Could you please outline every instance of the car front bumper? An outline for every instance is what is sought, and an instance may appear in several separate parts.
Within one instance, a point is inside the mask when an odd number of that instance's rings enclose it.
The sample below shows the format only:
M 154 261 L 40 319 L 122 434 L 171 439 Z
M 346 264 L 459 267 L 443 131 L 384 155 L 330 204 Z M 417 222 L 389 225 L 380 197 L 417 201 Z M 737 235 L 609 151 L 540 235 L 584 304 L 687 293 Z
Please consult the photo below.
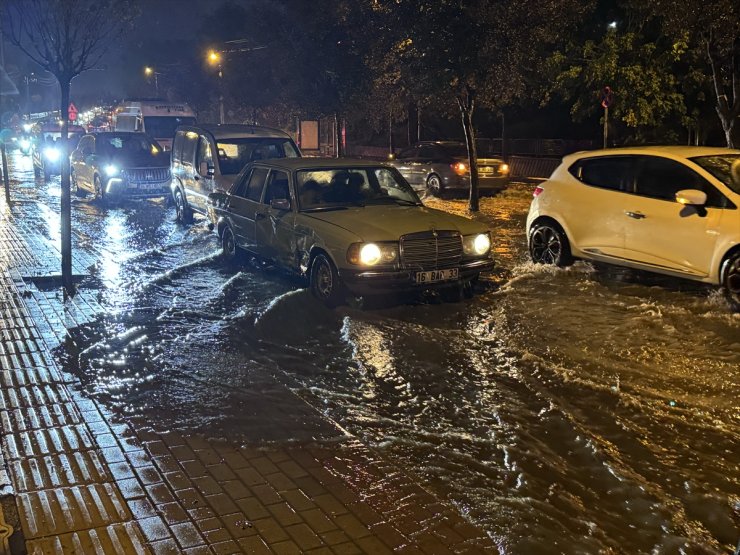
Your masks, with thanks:
M 340 269 L 338 274 L 349 291 L 357 296 L 390 293 L 400 293 L 419 292 L 430 289 L 440 289 L 460 284 L 470 280 L 482 272 L 491 271 L 494 267 L 494 261 L 490 258 L 462 262 L 458 267 L 459 271 L 458 278 L 453 280 L 448 280 L 422 284 L 416 283 L 414 277 L 417 272 L 413 270 L 396 270 Z
M 112 177 L 107 179 L 104 185 L 105 189 L 105 194 L 110 197 L 123 198 L 158 198 L 171 195 L 170 184 L 169 180 L 161 182 L 143 183 L 135 183 L 120 177 Z
M 483 192 L 488 191 L 498 191 L 502 190 L 508 186 L 510 180 L 508 175 L 490 176 L 486 176 L 479 174 L 478 185 L 479 191 Z M 468 176 L 449 175 L 443 176 L 442 183 L 442 190 L 468 191 L 470 188 L 470 180 Z

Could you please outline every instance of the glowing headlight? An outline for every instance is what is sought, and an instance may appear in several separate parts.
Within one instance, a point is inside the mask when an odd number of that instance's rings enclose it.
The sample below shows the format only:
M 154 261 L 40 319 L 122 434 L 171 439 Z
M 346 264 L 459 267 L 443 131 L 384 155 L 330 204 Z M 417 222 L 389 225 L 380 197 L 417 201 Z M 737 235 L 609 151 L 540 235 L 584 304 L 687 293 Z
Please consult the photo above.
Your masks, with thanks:
M 510 169 L 508 164 L 505 163 L 500 165 L 500 173 L 505 174 L 509 172 L 509 168 Z
M 33 126 L 31 124 L 25 123 L 27 124 L 23 124 L 23 129 L 26 133 L 30 132 Z
M 396 260 L 398 248 L 397 243 L 356 243 L 350 246 L 347 255 L 348 262 L 355 265 L 373 266 L 379 264 L 388 264 L 392 263 Z
M 44 150 L 44 154 L 45 158 L 51 162 L 56 162 L 59 158 L 60 157 L 60 153 L 58 149 L 57 148 L 49 147 Z
M 27 150 L 30 148 L 31 144 L 29 139 L 24 138 L 20 140 L 20 148 L 23 150 Z
M 119 168 L 112 164 L 108 164 L 110 165 L 105 166 L 105 172 L 108 177 L 116 176 L 119 172 Z
M 481 256 L 486 254 L 490 251 L 491 245 L 490 237 L 488 233 L 481 233 L 483 234 L 470 235 L 463 237 L 463 250 L 466 255 Z

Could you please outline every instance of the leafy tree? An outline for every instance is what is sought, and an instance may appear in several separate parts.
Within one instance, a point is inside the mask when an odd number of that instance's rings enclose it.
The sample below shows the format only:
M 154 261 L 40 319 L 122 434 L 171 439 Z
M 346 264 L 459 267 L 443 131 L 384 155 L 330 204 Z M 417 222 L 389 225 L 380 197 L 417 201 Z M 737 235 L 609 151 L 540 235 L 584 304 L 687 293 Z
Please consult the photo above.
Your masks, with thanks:
M 62 123 L 61 148 L 63 153 L 67 153 L 68 110 L 70 99 L 70 87 L 72 79 L 83 72 L 96 66 L 107 49 L 136 14 L 134 3 L 130 0 L 6 0 L 4 13 L 10 33 L 9 40 L 28 56 L 34 62 L 57 78 L 61 89 L 61 102 L 60 107 Z M 69 156 L 62 154 L 61 159 L 61 206 L 62 276 L 65 289 L 69 292 L 73 291 L 72 272 L 70 179 Z
M 735 0 L 707 0 L 700 3 L 681 0 L 648 0 L 645 5 L 664 22 L 665 28 L 675 40 L 687 42 L 690 46 L 702 50 L 706 61 L 706 72 L 711 81 L 716 103 L 715 109 L 722 125 L 728 147 L 733 148 L 735 144 L 733 133 L 737 120 L 740 115 L 740 4 Z
M 557 40 L 561 31 L 580 8 L 578 2 L 567 0 L 501 0 L 494 2 L 486 0 L 374 0 L 376 40 L 381 41 L 381 48 L 376 48 L 372 65 L 382 84 L 404 90 L 411 98 L 433 107 L 442 113 L 459 113 L 468 150 L 471 188 L 468 209 L 476 212 L 479 208 L 477 159 L 473 118 L 477 105 L 497 109 L 529 93 L 528 75 L 536 71 L 536 52 Z
M 598 11 L 588 18 L 566 46 L 549 57 L 546 64 L 550 87 L 544 95 L 545 103 L 555 94 L 572 103 L 571 114 L 576 122 L 602 111 L 600 93 L 608 85 L 614 93 L 614 101 L 609 108 L 609 116 L 629 130 L 625 142 L 646 142 L 659 138 L 665 142 L 675 121 L 681 121 L 686 111 L 680 80 L 676 72 L 677 65 L 686 50 L 685 42 L 672 42 L 661 36 L 654 22 L 643 17 L 629 17 L 623 13 L 614 21 L 615 14 Z M 598 29 L 601 35 L 584 39 L 584 27 L 591 30 Z M 678 138 L 673 131 L 671 139 Z

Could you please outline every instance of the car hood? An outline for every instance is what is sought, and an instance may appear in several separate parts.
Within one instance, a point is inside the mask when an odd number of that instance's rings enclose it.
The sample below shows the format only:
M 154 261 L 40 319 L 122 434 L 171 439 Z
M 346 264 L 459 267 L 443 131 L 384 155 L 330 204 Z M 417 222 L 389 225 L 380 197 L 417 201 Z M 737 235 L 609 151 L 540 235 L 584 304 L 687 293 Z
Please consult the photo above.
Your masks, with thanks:
M 446 230 L 458 231 L 463 235 L 488 231 L 486 226 L 478 222 L 437 210 L 425 207 L 388 206 L 382 205 L 351 208 L 342 210 L 306 213 L 305 216 L 335 225 L 355 234 L 363 241 L 397 240 L 400 236 L 411 233 L 435 230 L 439 231 Z
M 170 167 L 169 155 L 150 155 L 146 154 L 144 155 L 113 155 L 105 158 L 106 163 L 114 164 L 122 168 L 155 168 Z

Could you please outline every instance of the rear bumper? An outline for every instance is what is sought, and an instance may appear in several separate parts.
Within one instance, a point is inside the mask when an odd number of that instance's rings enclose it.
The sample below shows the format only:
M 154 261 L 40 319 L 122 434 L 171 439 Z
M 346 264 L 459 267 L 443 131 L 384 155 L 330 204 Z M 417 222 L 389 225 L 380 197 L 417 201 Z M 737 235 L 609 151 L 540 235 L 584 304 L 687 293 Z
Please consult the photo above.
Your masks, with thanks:
M 482 272 L 491 271 L 494 267 L 494 261 L 490 258 L 464 262 L 459 265 L 459 277 L 455 280 L 449 280 L 431 283 L 418 284 L 413 280 L 417 271 L 407 270 L 391 270 L 385 271 L 340 269 L 339 273 L 342 280 L 349 291 L 356 295 L 368 295 L 388 293 L 419 292 L 431 289 L 440 289 L 460 284 L 470 280 Z
M 500 191 L 508 186 L 510 179 L 508 175 L 502 176 L 487 176 L 479 175 L 478 183 L 479 191 Z M 469 191 L 470 187 L 470 179 L 466 176 L 455 176 L 442 179 L 443 190 Z

